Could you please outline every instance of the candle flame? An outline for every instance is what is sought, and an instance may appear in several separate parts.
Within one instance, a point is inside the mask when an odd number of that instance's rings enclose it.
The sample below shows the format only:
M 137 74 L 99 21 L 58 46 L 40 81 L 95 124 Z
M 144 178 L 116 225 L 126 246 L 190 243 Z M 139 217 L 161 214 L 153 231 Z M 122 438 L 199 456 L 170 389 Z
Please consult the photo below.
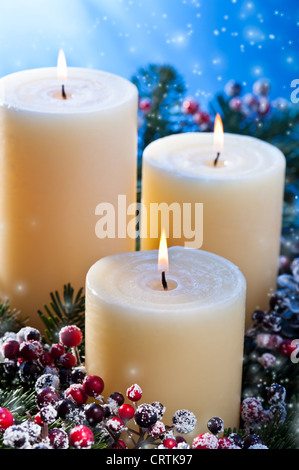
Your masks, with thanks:
M 220 152 L 223 150 L 224 142 L 224 133 L 222 120 L 219 114 L 217 113 L 215 120 L 214 129 L 214 148 L 215 152 Z
M 67 79 L 67 64 L 65 55 L 63 50 L 61 48 L 58 55 L 57 68 L 57 75 L 58 79 L 62 81 L 63 84 Z
M 158 266 L 159 272 L 167 272 L 169 267 L 168 256 L 168 251 L 166 235 L 165 231 L 163 228 L 160 240 L 159 251 L 158 262 Z

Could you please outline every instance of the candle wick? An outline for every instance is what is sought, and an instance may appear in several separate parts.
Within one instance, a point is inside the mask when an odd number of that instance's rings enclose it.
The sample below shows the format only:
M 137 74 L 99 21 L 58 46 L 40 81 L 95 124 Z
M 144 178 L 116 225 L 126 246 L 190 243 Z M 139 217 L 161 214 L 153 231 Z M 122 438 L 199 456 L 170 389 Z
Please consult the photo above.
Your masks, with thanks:
M 62 98 L 66 100 L 67 99 L 67 95 L 65 91 L 65 86 L 66 85 L 62 84 Z
M 218 161 L 220 157 L 220 152 L 218 152 L 216 157 L 214 161 L 214 166 L 217 166 Z
M 168 286 L 165 275 L 165 272 L 162 272 L 162 285 L 164 290 L 168 290 Z

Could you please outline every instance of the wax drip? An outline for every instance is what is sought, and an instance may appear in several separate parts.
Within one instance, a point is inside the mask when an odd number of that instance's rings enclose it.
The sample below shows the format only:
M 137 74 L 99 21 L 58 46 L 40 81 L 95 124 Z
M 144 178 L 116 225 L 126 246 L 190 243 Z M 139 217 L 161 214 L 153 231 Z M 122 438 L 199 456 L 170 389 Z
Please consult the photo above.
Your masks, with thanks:
M 63 83 L 62 85 L 62 98 L 66 100 L 67 99 L 67 95 L 65 91 L 65 87 Z
M 216 157 L 214 161 L 214 166 L 217 166 L 218 161 L 220 157 L 220 152 L 218 152 Z
M 166 279 L 165 272 L 162 272 L 162 285 L 164 290 L 168 290 L 168 285 Z

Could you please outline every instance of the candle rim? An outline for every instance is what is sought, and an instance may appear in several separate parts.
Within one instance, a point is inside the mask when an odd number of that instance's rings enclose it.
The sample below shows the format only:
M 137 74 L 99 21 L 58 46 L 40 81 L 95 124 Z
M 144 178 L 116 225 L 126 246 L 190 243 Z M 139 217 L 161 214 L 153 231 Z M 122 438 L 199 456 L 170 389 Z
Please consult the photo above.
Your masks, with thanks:
M 177 304 L 174 297 L 172 303 L 153 303 L 148 307 L 144 304 L 140 302 L 130 304 L 125 301 L 121 303 L 111 294 L 101 289 L 98 283 L 90 280 L 91 275 L 98 276 L 97 271 L 103 263 L 107 263 L 111 259 L 121 259 L 126 257 L 133 258 L 138 256 L 138 253 L 148 253 L 153 255 L 153 262 L 158 258 L 158 249 L 154 250 L 138 251 L 126 253 L 120 253 L 116 255 L 109 255 L 99 260 L 90 267 L 86 277 L 86 293 L 88 289 L 99 302 L 106 302 L 110 304 L 115 305 L 120 309 L 128 310 L 128 305 L 133 312 L 137 315 L 140 311 L 151 314 L 159 314 L 162 312 L 172 315 L 181 315 L 182 309 L 184 310 L 184 314 L 201 314 L 212 306 L 218 307 L 221 311 L 223 306 L 226 310 L 228 305 L 232 304 L 245 292 L 246 296 L 246 280 L 239 267 L 232 262 L 223 257 L 213 253 L 201 250 L 179 246 L 173 246 L 168 248 L 169 256 L 176 250 L 187 250 L 190 252 L 198 252 L 211 258 L 220 260 L 224 265 L 229 267 L 231 271 L 235 273 L 238 283 L 225 299 L 220 298 L 216 301 L 210 297 L 206 304 L 200 303 L 200 298 L 184 303 Z M 162 299 L 166 295 L 172 296 L 175 290 L 163 291 L 152 291 Z M 155 274 L 159 277 L 159 273 L 155 270 Z M 172 280 L 172 275 L 168 277 Z

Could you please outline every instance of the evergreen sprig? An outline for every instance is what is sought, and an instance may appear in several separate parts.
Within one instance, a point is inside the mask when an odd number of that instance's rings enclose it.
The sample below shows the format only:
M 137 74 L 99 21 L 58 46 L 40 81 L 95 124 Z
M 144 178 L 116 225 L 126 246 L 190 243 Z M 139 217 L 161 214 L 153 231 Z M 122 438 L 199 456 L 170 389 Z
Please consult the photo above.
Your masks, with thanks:
M 45 325 L 45 335 L 47 340 L 51 343 L 56 343 L 59 339 L 59 332 L 61 328 L 67 325 L 75 325 L 79 327 L 83 333 L 84 337 L 85 323 L 85 296 L 81 287 L 75 296 L 74 290 L 70 283 L 64 285 L 62 298 L 58 291 L 50 293 L 51 301 L 49 305 L 44 305 L 45 312 L 38 310 L 39 315 Z
M 7 300 L 2 304 L 0 300 L 0 337 L 2 337 L 5 332 L 16 332 L 23 327 L 27 323 L 28 319 L 21 317 L 21 312 L 15 309 L 11 309 Z
M 25 391 L 23 387 L 20 387 L 14 390 L 8 389 L 0 389 L 0 407 L 5 408 L 10 410 L 16 420 L 21 422 L 29 419 L 27 413 L 33 413 L 36 408 L 36 404 L 35 399 L 36 394 L 35 390 L 29 390 Z

